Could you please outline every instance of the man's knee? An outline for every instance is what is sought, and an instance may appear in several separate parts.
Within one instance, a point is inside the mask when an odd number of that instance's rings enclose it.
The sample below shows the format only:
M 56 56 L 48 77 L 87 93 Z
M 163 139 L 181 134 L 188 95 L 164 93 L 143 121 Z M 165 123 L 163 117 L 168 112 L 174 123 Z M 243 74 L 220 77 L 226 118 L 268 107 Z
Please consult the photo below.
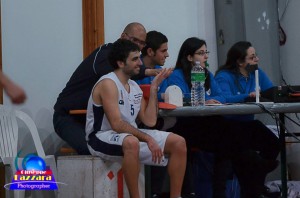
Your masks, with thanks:
M 123 151 L 124 153 L 129 152 L 138 154 L 139 152 L 140 147 L 139 146 L 139 140 L 134 136 L 130 136 L 132 135 L 125 137 L 123 141 L 122 148 L 123 146 Z
M 172 133 L 168 136 L 166 143 L 167 147 L 171 149 L 172 150 L 178 150 L 182 152 L 187 152 L 186 143 L 185 139 L 182 137 L 176 134 Z

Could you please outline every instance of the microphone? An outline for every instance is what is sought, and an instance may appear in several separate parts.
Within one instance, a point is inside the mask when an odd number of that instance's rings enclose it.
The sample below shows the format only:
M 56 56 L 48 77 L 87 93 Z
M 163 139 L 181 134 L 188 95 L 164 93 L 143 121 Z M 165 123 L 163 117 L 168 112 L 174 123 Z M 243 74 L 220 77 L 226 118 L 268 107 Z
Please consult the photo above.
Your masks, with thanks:
M 208 68 L 209 66 L 208 62 L 206 60 L 205 62 L 205 67 Z
M 246 67 L 246 71 L 247 69 L 248 73 L 252 73 L 254 70 L 255 74 L 255 89 L 256 99 L 256 103 L 257 103 L 261 102 L 259 100 L 260 93 L 259 80 L 258 69 L 258 65 L 256 64 L 252 65 L 248 64 Z
M 258 65 L 257 64 L 253 65 L 248 64 L 246 67 L 246 70 L 250 73 L 258 69 Z
M 259 91 L 260 88 L 259 87 L 259 79 L 258 68 L 256 68 L 255 73 L 255 85 L 256 99 L 256 103 L 257 103 L 261 102 L 259 100 L 260 89 Z

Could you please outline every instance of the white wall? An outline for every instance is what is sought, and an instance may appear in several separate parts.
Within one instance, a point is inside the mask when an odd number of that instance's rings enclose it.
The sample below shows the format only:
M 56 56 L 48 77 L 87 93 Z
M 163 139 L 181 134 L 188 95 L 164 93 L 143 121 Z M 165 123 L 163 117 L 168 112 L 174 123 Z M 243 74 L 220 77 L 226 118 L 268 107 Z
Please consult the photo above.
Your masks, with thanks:
M 64 87 L 71 75 L 82 59 L 82 14 L 81 0 L 53 0 L 49 1 L 33 0 L 2 0 L 2 18 L 3 70 L 26 90 L 28 98 L 25 104 L 15 107 L 26 111 L 35 120 L 44 143 L 44 147 L 48 153 L 54 153 L 61 142 L 54 132 L 52 122 L 53 106 L 58 95 Z M 154 0 L 150 1 L 142 0 L 105 0 L 105 42 L 113 42 L 119 37 L 124 27 L 130 22 L 137 21 L 145 25 L 146 29 L 161 31 L 169 38 L 169 52 L 170 56 L 165 66 L 173 66 L 180 46 L 187 37 L 196 36 L 206 39 L 211 55 L 209 62 L 213 71 L 217 67 L 213 1 L 201 0 L 191 0 L 187 1 L 177 0 Z M 3 104 L 12 105 L 6 96 Z M 22 137 L 21 140 L 28 141 L 28 137 Z
M 263 1 L 259 0 L 254 0 L 250 1 L 244 0 L 243 2 L 246 40 L 251 42 L 254 47 L 259 58 L 259 67 L 263 69 L 271 80 L 275 85 L 280 85 L 280 78 L 281 74 L 279 68 L 279 47 L 278 26 L 278 22 L 277 5 L 276 1 L 272 0 L 267 0 Z
M 13 79 L 24 88 L 28 97 L 26 104 L 16 107 L 25 111 L 34 119 L 44 142 L 44 147 L 48 152 L 53 153 L 53 149 L 58 142 L 58 138 L 54 132 L 52 122 L 53 106 L 59 93 L 64 86 L 67 80 L 82 59 L 82 23 L 81 0 L 53 0 L 49 1 L 31 0 L 1 0 L 2 24 L 2 44 L 3 70 Z M 3 104 L 10 105 L 9 99 L 5 96 Z M 26 136 L 23 140 L 27 140 Z
M 105 42 L 112 42 L 119 38 L 124 28 L 128 23 L 136 21 L 142 23 L 145 27 L 147 31 L 155 30 L 163 33 L 168 37 L 169 57 L 164 66 L 170 67 L 175 65 L 179 49 L 184 40 L 189 37 L 196 36 L 205 39 L 207 42 L 208 48 L 211 52 L 209 62 L 213 71 L 217 68 L 215 26 L 214 5 L 213 1 L 201 0 L 190 0 L 186 1 L 178 0 L 153 0 L 149 1 L 145 0 L 132 0 L 128 1 L 118 0 L 105 0 Z

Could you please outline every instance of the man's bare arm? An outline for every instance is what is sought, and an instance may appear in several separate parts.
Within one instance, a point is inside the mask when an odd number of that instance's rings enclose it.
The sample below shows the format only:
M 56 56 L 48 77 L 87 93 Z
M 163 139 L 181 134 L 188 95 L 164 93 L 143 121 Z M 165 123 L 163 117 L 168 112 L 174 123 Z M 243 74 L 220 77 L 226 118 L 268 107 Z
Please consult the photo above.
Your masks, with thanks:
M 162 69 L 158 75 L 154 78 L 151 84 L 150 91 L 150 95 L 149 100 L 147 105 L 145 101 L 142 102 L 142 104 L 141 109 L 138 116 L 139 118 L 145 125 L 150 126 L 154 126 L 156 123 L 158 112 L 158 106 L 157 93 L 159 85 L 161 84 L 163 80 L 164 80 L 171 74 L 173 70 L 172 68 L 167 68 L 169 69 Z
M 127 122 L 123 120 L 121 116 L 121 112 L 119 111 L 118 102 L 118 90 L 115 83 L 110 79 L 104 79 L 95 86 L 93 93 L 93 99 L 96 104 L 102 104 L 104 109 L 104 111 L 113 130 L 119 133 L 129 133 L 133 135 L 139 139 L 140 141 L 147 142 L 150 136 L 144 133 L 140 132 L 140 130 L 134 127 Z

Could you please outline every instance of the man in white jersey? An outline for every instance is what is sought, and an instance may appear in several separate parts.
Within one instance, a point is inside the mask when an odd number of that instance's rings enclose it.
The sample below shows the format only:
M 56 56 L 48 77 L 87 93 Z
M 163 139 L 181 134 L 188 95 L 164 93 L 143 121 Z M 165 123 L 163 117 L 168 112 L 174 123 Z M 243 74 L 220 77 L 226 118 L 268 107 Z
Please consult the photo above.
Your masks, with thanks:
M 109 55 L 109 60 L 115 71 L 100 78 L 94 87 L 88 103 L 86 128 L 88 147 L 92 155 L 96 155 L 107 160 L 118 160 L 122 161 L 122 167 L 125 179 L 129 192 L 131 198 L 139 198 L 138 183 L 138 177 L 140 169 L 140 163 L 152 165 L 164 166 L 168 164 L 168 170 L 170 177 L 170 198 L 176 198 L 181 196 L 181 190 L 186 164 L 186 144 L 184 139 L 176 134 L 156 130 L 138 129 L 135 120 L 137 118 L 146 125 L 150 127 L 155 126 L 158 112 L 157 97 L 157 91 L 159 84 L 173 71 L 170 69 L 164 69 L 153 79 L 150 90 L 150 95 L 148 103 L 144 100 L 142 91 L 135 81 L 130 80 L 130 77 L 137 74 L 142 64 L 140 57 L 140 51 L 137 45 L 127 40 L 120 39 L 115 42 Z

